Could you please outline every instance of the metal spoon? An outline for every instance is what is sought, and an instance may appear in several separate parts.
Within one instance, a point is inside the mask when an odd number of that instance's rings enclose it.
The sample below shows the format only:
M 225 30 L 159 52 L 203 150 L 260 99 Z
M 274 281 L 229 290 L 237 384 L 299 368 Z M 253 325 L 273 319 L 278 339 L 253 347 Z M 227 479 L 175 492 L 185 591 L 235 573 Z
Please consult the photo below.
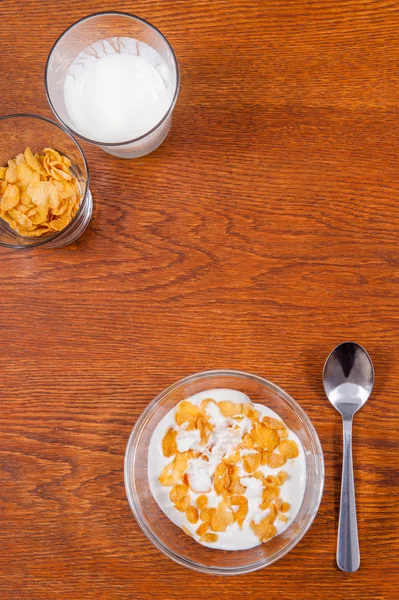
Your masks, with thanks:
M 342 416 L 344 435 L 344 454 L 342 468 L 341 493 L 337 548 L 337 564 L 342 571 L 353 572 L 359 568 L 360 562 L 360 556 L 357 524 L 352 455 L 352 422 L 353 416 L 369 398 L 374 384 L 374 370 L 372 362 L 367 352 L 358 344 L 351 342 L 346 342 L 337 346 L 331 353 L 327 359 L 324 367 L 323 376 L 324 389 L 329 400 Z

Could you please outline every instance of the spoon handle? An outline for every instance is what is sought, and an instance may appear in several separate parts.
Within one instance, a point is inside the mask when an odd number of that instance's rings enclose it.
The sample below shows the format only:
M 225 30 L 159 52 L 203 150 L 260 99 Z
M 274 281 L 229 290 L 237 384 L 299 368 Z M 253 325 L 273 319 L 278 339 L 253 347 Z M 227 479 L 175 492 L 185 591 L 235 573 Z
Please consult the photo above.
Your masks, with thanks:
M 338 530 L 337 561 L 338 566 L 342 571 L 353 572 L 359 568 L 360 562 L 360 554 L 358 536 L 354 482 L 352 452 L 352 418 L 343 418 L 344 442 L 344 452 L 342 470 L 340 509 Z

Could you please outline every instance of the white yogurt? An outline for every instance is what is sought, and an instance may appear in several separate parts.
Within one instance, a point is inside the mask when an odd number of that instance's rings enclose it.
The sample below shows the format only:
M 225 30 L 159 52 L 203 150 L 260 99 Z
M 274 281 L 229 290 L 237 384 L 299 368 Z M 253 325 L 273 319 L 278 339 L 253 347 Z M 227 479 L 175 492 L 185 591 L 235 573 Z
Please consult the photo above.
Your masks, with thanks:
M 148 45 L 135 39 L 127 38 L 113 38 L 96 42 L 78 55 L 69 68 L 64 84 L 64 98 L 65 106 L 75 130 L 86 137 L 106 143 L 122 142 L 144 135 L 159 123 L 166 113 L 172 103 L 173 89 L 170 71 L 161 55 Z
M 212 488 L 212 477 L 223 456 L 230 453 L 241 440 L 243 434 L 252 428 L 251 419 L 245 418 L 239 423 L 225 417 L 214 403 L 210 403 L 206 409 L 210 422 L 215 426 L 208 444 L 210 448 L 207 453 L 208 462 L 201 459 L 192 459 L 186 472 L 189 478 L 190 485 L 195 491 L 190 490 L 191 504 L 195 505 L 196 498 L 202 493 L 208 494 L 208 507 L 216 507 L 221 499 Z M 162 450 L 162 439 L 170 428 L 178 429 L 177 444 L 179 452 L 198 449 L 200 437 L 196 429 L 187 433 L 184 426 L 178 427 L 175 421 L 176 408 L 172 408 L 163 418 L 155 429 L 150 441 L 148 455 L 148 477 L 151 491 L 156 501 L 162 510 L 171 521 L 181 528 L 186 527 L 199 542 L 195 532 L 201 522 L 193 525 L 188 522 L 184 515 L 175 508 L 169 497 L 170 487 L 163 486 L 158 479 L 163 469 L 173 459 L 164 457 Z M 226 532 L 218 532 L 218 542 L 204 545 L 214 548 L 228 550 L 240 550 L 252 548 L 262 543 L 249 526 L 251 521 L 260 522 L 269 512 L 260 509 L 262 498 L 262 482 L 241 470 L 241 483 L 247 487 L 245 495 L 248 501 L 248 512 L 241 530 L 237 522 L 227 527 Z M 274 524 L 279 534 L 292 522 L 299 510 L 304 496 L 306 479 L 306 466 L 304 450 L 297 436 L 289 430 L 288 439 L 294 440 L 298 446 L 299 456 L 293 460 L 288 460 L 281 469 L 288 473 L 288 477 L 281 487 L 281 499 L 292 506 L 286 515 L 289 520 L 285 523 L 276 519 Z M 268 416 L 282 420 L 274 411 L 260 404 L 252 404 L 249 397 L 238 391 L 227 389 L 215 389 L 202 392 L 186 399 L 193 404 L 198 405 L 207 397 L 219 402 L 225 400 L 235 403 L 251 403 L 262 417 Z M 280 469 L 273 469 L 267 466 L 260 466 L 259 470 L 265 475 L 276 475 Z M 250 450 L 241 450 L 241 456 L 253 452 Z M 233 430 L 232 425 L 238 425 L 237 430 Z

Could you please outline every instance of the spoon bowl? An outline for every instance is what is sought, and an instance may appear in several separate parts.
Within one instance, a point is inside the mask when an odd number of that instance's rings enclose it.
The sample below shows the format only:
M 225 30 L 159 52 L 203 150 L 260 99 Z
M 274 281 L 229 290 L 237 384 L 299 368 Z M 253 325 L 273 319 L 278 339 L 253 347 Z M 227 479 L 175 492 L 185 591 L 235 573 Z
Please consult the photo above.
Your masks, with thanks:
M 374 384 L 374 370 L 372 362 L 366 350 L 361 346 L 353 342 L 346 342 L 337 346 L 330 354 L 325 363 L 323 375 L 323 382 L 325 391 L 328 398 L 335 408 L 343 415 L 352 416 L 366 402 L 370 395 Z

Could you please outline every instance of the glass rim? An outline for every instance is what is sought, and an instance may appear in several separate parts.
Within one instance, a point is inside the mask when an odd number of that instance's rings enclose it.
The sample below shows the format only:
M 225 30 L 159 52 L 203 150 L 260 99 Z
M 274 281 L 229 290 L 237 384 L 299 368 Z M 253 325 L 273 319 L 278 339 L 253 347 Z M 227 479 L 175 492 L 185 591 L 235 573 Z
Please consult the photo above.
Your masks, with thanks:
M 52 241 L 61 235 L 69 232 L 76 220 L 81 214 L 90 189 L 89 187 L 90 179 L 88 163 L 82 148 L 78 142 L 65 127 L 49 118 L 31 113 L 14 113 L 12 114 L 4 115 L 0 116 L 0 122 L 7 119 L 24 118 L 30 118 L 42 120 L 56 127 L 68 136 L 78 149 L 84 164 L 86 173 L 86 185 L 85 192 L 80 203 L 79 209 L 73 218 L 64 229 L 49 236 L 36 240 L 30 244 L 26 245 L 22 244 L 19 245 L 0 242 L 0 246 L 12 249 L 22 249 L 26 250 L 38 247 L 46 244 L 47 242 Z M 27 236 L 25 239 L 34 239 Z
M 256 571 L 272 564 L 283 557 L 297 545 L 308 531 L 318 512 L 323 494 L 325 477 L 323 450 L 316 430 L 307 414 L 293 398 L 279 386 L 260 376 L 242 371 L 227 369 L 219 369 L 199 372 L 185 377 L 173 383 L 163 390 L 148 404 L 140 415 L 131 432 L 127 444 L 124 459 L 124 479 L 126 495 L 132 512 L 140 528 L 149 540 L 165 555 L 179 564 L 196 571 L 209 574 L 226 576 L 246 574 Z M 232 376 L 244 379 L 248 379 L 260 383 L 281 396 L 301 419 L 307 428 L 316 451 L 314 455 L 317 468 L 317 480 L 318 488 L 313 497 L 306 520 L 299 533 L 294 536 L 285 547 L 276 552 L 272 558 L 259 560 L 250 564 L 237 567 L 222 567 L 206 566 L 183 556 L 169 549 L 159 540 L 157 535 L 146 524 L 132 489 L 134 485 L 131 470 L 134 466 L 137 449 L 137 443 L 147 420 L 158 404 L 163 398 L 183 385 L 212 376 Z M 299 513 L 304 508 L 302 503 Z
M 70 25 L 61 33 L 54 43 L 47 58 L 44 73 L 44 85 L 46 94 L 50 107 L 54 114 L 66 129 L 79 138 L 87 142 L 98 146 L 107 147 L 116 147 L 128 145 L 144 139 L 159 129 L 164 122 L 168 119 L 172 112 L 176 103 L 180 86 L 180 75 L 178 61 L 172 46 L 162 32 L 155 26 L 146 20 L 133 14 L 121 11 L 100 11 L 81 18 Z M 176 82 L 174 94 L 170 105 L 164 116 L 154 127 L 144 134 L 135 138 L 120 142 L 102 142 L 85 136 L 77 132 L 64 121 L 55 109 L 50 94 L 47 83 L 49 66 L 52 56 L 55 51 L 58 44 L 67 33 L 75 27 L 83 22 L 96 17 L 110 16 L 112 15 L 126 17 L 140 22 L 147 26 L 158 34 L 164 41 L 171 52 L 176 71 Z

